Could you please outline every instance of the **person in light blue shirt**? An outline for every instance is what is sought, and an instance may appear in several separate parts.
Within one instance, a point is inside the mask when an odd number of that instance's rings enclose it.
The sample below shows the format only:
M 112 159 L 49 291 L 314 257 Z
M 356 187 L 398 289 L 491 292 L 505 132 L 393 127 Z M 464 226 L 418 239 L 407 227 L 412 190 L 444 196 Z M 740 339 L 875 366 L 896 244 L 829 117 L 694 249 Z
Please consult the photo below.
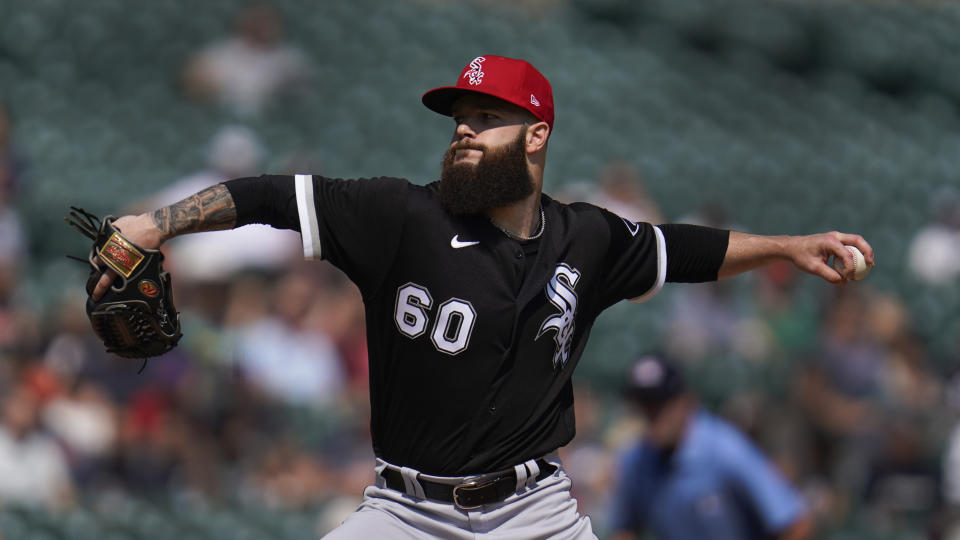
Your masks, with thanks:
M 679 367 L 659 355 L 642 357 L 631 367 L 627 381 L 627 398 L 640 408 L 647 422 L 647 430 L 642 439 L 622 456 L 612 504 L 611 526 L 616 540 L 636 539 L 642 532 L 651 532 L 658 540 L 745 540 L 774 538 L 795 540 L 810 537 L 812 525 L 808 509 L 802 497 L 753 443 L 734 426 L 704 410 L 686 385 Z

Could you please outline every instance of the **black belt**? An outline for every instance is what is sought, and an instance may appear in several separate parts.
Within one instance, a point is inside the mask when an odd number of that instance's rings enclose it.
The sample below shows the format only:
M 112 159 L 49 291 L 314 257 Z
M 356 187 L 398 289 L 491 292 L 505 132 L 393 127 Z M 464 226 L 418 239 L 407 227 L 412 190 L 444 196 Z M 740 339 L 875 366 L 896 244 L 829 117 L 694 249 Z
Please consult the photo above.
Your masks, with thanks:
M 453 504 L 460 509 L 467 510 L 478 508 L 483 505 L 499 502 L 516 492 L 517 477 L 514 468 L 498 473 L 488 480 L 477 482 L 469 482 L 457 485 L 443 484 L 422 479 L 422 475 L 418 476 L 418 481 L 422 487 L 426 498 Z M 404 480 L 400 471 L 387 467 L 380 474 L 384 479 L 388 488 L 402 492 L 406 492 Z M 540 470 L 539 474 L 535 477 L 536 481 L 542 480 L 557 470 L 556 466 L 542 459 L 537 459 L 536 462 Z

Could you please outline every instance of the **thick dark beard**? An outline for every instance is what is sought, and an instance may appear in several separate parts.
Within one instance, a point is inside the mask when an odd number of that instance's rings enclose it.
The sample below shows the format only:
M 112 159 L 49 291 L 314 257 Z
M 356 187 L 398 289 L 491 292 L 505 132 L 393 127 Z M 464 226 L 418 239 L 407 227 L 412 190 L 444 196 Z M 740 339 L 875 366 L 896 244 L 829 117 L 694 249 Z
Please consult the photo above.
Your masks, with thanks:
M 525 147 L 525 130 L 521 130 L 516 140 L 501 147 L 487 149 L 469 141 L 462 141 L 451 147 L 444 156 L 440 185 L 440 194 L 442 203 L 448 212 L 454 215 L 463 215 L 476 214 L 489 209 L 501 207 L 524 199 L 534 192 L 534 184 L 527 167 Z M 454 157 L 456 150 L 465 148 L 481 149 L 484 153 L 477 164 L 464 163 L 454 164 Z

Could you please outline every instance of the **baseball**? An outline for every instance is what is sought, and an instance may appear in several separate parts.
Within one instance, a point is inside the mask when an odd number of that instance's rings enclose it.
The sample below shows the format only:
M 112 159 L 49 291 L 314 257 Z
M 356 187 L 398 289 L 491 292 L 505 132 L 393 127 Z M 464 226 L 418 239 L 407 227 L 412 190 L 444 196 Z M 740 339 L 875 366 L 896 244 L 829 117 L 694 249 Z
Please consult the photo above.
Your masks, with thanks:
M 870 268 L 866 263 L 864 256 L 857 247 L 850 245 L 844 246 L 853 254 L 855 271 L 852 280 L 857 281 L 861 280 L 869 274 Z M 838 272 L 842 274 L 844 269 L 844 260 L 838 257 L 835 257 L 834 267 Z

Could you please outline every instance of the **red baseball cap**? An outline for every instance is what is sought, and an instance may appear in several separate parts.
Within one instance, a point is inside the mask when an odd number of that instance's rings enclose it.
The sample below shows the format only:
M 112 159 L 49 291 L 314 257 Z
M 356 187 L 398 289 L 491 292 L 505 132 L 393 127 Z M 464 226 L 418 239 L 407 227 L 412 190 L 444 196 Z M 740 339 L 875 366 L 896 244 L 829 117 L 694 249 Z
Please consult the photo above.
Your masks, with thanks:
M 466 93 L 478 93 L 493 96 L 518 106 L 530 112 L 539 119 L 548 123 L 552 131 L 554 120 L 554 109 L 552 91 L 549 81 L 532 65 L 524 60 L 491 55 L 477 56 L 463 68 L 455 86 L 440 87 L 426 92 L 422 97 L 423 104 L 430 109 L 443 115 L 450 116 L 452 106 L 455 100 Z

